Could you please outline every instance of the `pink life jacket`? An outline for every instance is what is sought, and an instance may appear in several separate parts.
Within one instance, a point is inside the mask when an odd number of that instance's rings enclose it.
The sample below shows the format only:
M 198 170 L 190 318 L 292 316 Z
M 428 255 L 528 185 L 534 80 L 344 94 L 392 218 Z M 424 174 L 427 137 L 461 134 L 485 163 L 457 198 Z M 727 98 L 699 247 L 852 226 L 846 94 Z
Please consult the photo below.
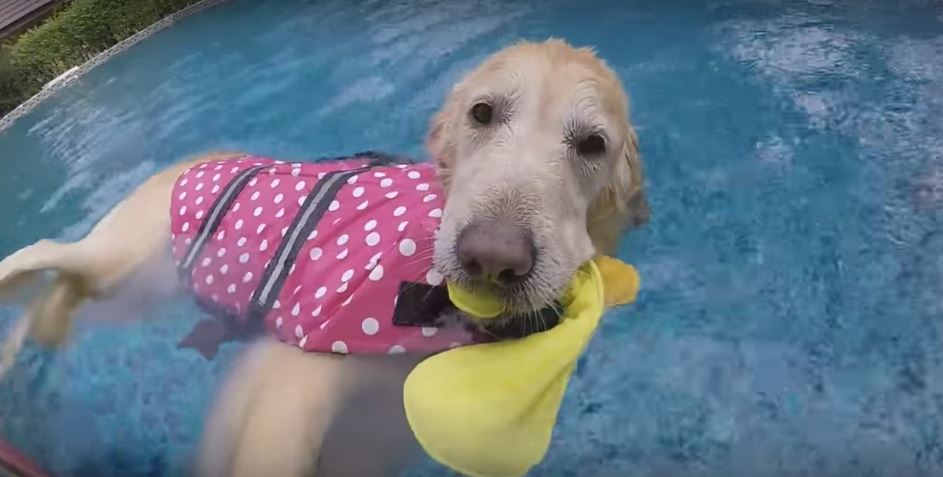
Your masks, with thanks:
M 431 266 L 433 243 L 443 210 L 443 192 L 431 164 L 394 164 L 391 157 L 368 153 L 352 157 L 320 162 L 290 163 L 251 156 L 200 163 L 180 175 L 172 192 L 172 251 L 180 275 L 203 307 L 233 326 L 224 331 L 207 331 L 215 325 L 200 324 L 181 345 L 202 345 L 200 334 L 215 334 L 218 342 L 230 339 L 233 330 L 265 331 L 308 351 L 344 353 L 432 353 L 482 340 L 471 328 L 435 322 L 449 304 L 442 277 Z M 210 359 L 216 348 L 203 353 Z

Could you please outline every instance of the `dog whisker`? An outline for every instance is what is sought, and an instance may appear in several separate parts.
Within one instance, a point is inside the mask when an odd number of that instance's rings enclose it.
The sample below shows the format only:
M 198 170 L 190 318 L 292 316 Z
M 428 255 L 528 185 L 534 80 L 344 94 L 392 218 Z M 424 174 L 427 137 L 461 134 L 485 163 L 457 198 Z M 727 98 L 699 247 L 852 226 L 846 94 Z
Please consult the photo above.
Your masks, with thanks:
M 403 260 L 404 265 L 409 266 L 417 265 L 418 264 L 422 264 L 429 261 L 433 256 L 431 253 L 423 256 L 417 253 L 408 259 Z

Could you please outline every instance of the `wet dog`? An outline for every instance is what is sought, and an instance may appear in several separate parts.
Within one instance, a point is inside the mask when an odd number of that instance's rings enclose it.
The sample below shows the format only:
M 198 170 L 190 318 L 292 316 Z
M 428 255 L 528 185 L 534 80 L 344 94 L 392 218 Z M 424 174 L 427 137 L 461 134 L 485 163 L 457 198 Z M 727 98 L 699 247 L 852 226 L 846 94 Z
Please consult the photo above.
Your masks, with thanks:
M 450 280 L 503 297 L 512 316 L 527 316 L 552 302 L 578 267 L 596 254 L 612 253 L 623 233 L 649 217 L 636 136 L 630 123 L 627 99 L 617 75 L 589 49 L 576 49 L 559 40 L 516 44 L 489 56 L 454 87 L 432 121 L 426 144 L 446 198 L 440 228 L 434 239 L 434 270 Z M 388 379 L 398 380 L 421 356 L 368 356 L 310 353 L 268 337 L 252 343 L 224 386 L 208 421 L 197 465 L 199 474 L 207 476 L 310 475 L 317 470 L 322 446 L 351 394 Z M 73 314 L 84 301 L 105 299 L 132 275 L 166 252 L 171 242 L 171 192 L 183 172 L 200 163 L 232 157 L 231 152 L 198 156 L 155 174 L 124 199 L 82 239 L 72 244 L 43 240 L 22 249 L 0 262 L 0 296 L 9 296 L 51 270 L 54 278 L 30 304 L 26 319 L 14 332 L 21 338 L 29 334 L 41 342 L 59 343 Z M 383 472 L 381 463 L 396 456 L 395 446 L 377 444 L 363 460 L 378 467 L 359 469 L 357 475 Z

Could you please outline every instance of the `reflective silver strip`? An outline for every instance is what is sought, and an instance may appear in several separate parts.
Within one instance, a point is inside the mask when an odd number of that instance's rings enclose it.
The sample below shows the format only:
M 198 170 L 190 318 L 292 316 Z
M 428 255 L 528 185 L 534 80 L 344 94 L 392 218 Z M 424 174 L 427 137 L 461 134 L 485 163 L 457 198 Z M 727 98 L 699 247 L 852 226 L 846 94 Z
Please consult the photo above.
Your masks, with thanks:
M 279 280 L 287 265 L 287 260 L 300 236 L 305 224 L 310 220 L 311 216 L 336 182 L 342 180 L 347 180 L 350 174 L 343 173 L 358 173 L 362 170 L 355 171 L 340 171 L 336 174 L 327 177 L 316 185 L 319 189 L 313 199 L 309 202 L 296 226 L 292 229 L 281 246 L 281 253 L 275 258 L 274 267 L 267 277 L 256 298 L 256 304 L 263 305 L 267 302 L 275 284 Z
M 179 268 L 182 275 L 188 274 L 194 261 L 201 251 L 206 241 L 215 231 L 221 221 L 222 215 L 226 213 L 232 200 L 244 187 L 247 182 L 264 167 L 256 166 L 244 170 L 229 183 L 226 188 L 217 198 L 207 218 L 202 224 L 197 236 L 181 264 Z

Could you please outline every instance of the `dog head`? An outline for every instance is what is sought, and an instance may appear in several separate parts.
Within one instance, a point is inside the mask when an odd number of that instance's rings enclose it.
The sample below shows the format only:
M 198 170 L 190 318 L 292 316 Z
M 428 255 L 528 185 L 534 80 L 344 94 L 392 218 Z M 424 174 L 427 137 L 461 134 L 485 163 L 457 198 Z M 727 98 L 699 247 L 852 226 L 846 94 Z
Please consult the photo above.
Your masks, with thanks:
M 557 39 L 541 43 L 519 43 L 490 56 L 453 88 L 431 125 L 426 144 L 448 194 L 442 224 L 435 243 L 434 266 L 449 279 L 474 289 L 486 289 L 503 297 L 510 313 L 530 314 L 554 302 L 577 268 L 598 253 L 612 253 L 625 229 L 647 221 L 648 209 L 643 190 L 643 174 L 635 133 L 629 121 L 628 101 L 617 75 L 588 48 L 574 48 Z

